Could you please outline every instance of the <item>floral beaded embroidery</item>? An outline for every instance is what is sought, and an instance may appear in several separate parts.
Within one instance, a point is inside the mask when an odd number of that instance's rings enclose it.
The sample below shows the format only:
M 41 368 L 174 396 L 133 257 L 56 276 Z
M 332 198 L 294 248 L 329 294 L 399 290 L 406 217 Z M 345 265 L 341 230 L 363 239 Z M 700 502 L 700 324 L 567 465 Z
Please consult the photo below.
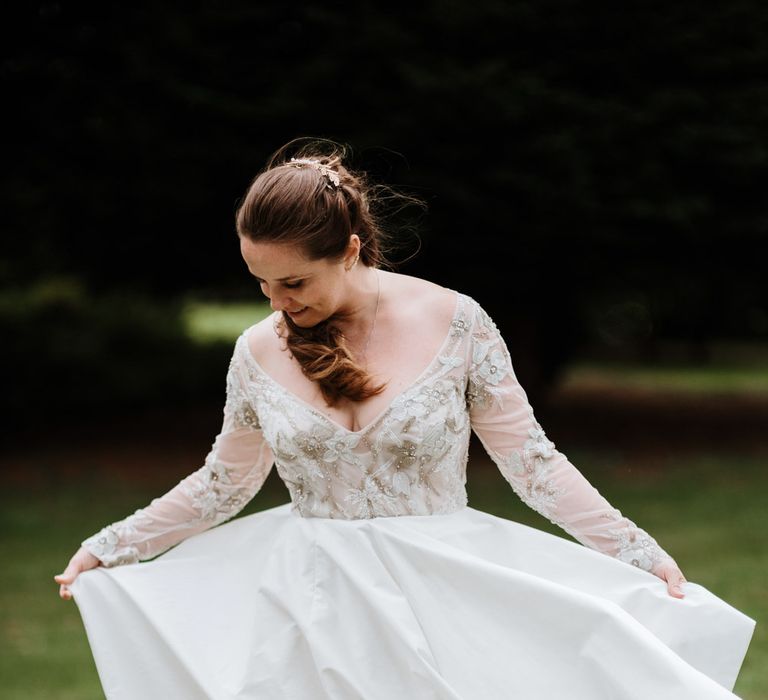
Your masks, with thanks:
M 655 539 L 645 532 L 636 527 L 631 521 L 627 521 L 630 525 L 621 529 L 610 530 L 610 534 L 618 544 L 617 559 L 649 572 L 664 558 L 668 556 L 659 546 Z
M 199 513 L 199 518 L 204 521 L 219 522 L 234 515 L 242 509 L 250 499 L 247 491 L 239 486 L 228 469 L 224 465 L 217 461 L 215 448 L 211 453 L 198 479 L 191 484 L 187 482 L 182 482 L 184 489 L 194 507 Z
M 499 465 L 503 474 L 515 492 L 525 503 L 557 525 L 563 525 L 556 515 L 558 500 L 565 492 L 552 480 L 553 458 L 556 454 L 554 443 L 547 439 L 543 430 L 537 422 L 533 421 L 534 425 L 528 430 L 529 436 L 521 450 L 516 450 L 506 455 L 494 454 L 495 459 Z
M 137 524 L 146 526 L 151 520 L 142 509 L 138 509 L 130 516 L 122 521 L 104 527 L 99 532 L 84 540 L 81 544 L 102 562 L 104 566 L 108 567 L 138 562 L 140 557 L 137 547 L 125 543 L 138 536 Z
M 225 415 L 230 415 L 235 428 L 260 429 L 258 416 L 248 396 L 246 389 L 242 383 L 233 356 L 227 376 L 227 398 L 225 406 Z

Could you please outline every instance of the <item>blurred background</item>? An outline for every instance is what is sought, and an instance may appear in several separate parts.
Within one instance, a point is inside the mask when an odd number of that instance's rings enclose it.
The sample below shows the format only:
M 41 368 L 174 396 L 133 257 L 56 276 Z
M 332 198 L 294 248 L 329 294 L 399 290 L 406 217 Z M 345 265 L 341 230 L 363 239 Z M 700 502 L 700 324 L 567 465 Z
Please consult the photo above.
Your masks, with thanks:
M 3 396 L 0 509 L 0 673 L 6 698 L 102 698 L 100 686 L 75 604 L 60 602 L 53 579 L 87 535 L 141 507 L 199 467 L 220 426 L 227 366 L 235 337 L 268 311 L 240 256 L 233 222 L 236 203 L 272 151 L 297 136 L 325 137 L 350 145 L 352 166 L 425 201 L 429 209 L 394 212 L 388 224 L 401 235 L 397 269 L 462 291 L 482 302 L 506 337 L 519 378 L 550 438 L 613 504 L 659 539 L 687 574 L 759 622 L 735 692 L 752 700 L 768 697 L 766 506 L 768 439 L 768 284 L 766 280 L 768 149 L 768 6 L 756 0 L 715 4 L 536 0 L 411 3 L 407 10 L 383 3 L 282 2 L 102 3 L 32 2 L 4 12 L 1 75 L 4 104 L 0 278 L 0 379 Z M 471 506 L 555 531 L 521 504 L 478 446 L 472 446 L 468 488 Z M 290 500 L 274 472 L 243 515 Z

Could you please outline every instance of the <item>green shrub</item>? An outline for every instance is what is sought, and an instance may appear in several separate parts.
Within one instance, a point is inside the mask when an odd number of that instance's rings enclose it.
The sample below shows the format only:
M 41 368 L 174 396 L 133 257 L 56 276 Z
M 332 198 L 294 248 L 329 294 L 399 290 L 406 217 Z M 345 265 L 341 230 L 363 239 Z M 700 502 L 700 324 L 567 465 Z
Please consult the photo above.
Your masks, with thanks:
M 225 374 L 233 343 L 224 340 L 198 344 L 187 335 L 181 300 L 158 300 L 133 293 L 114 291 L 97 296 L 89 293 L 75 279 L 53 278 L 27 288 L 6 291 L 0 294 L 0 335 L 3 339 L 1 354 L 0 373 L 11 425 L 56 421 L 71 411 L 113 411 L 117 413 L 152 406 L 170 406 L 184 402 L 209 400 L 223 396 Z

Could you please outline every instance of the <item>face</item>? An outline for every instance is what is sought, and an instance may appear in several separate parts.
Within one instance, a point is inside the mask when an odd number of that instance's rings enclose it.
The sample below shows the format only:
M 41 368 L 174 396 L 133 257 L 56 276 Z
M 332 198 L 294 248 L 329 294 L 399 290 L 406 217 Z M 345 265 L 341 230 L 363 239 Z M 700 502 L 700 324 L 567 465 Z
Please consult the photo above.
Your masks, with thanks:
M 269 298 L 271 306 L 275 311 L 285 311 L 299 327 L 311 327 L 323 321 L 344 307 L 347 284 L 347 268 L 355 258 L 359 239 L 354 235 L 346 255 L 339 261 L 326 259 L 309 260 L 292 244 L 253 242 L 241 235 L 240 240 L 241 253 L 250 272 L 258 281 L 264 294 Z

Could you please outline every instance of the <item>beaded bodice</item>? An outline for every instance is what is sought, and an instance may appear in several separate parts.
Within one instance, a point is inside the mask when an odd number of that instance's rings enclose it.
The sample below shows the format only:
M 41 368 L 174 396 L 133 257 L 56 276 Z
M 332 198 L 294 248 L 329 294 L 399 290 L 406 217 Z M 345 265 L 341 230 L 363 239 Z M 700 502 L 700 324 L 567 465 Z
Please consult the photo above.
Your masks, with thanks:
M 295 508 L 300 515 L 346 519 L 413 514 L 422 515 L 454 511 L 467 505 L 465 485 L 470 426 L 467 405 L 468 300 L 459 295 L 449 331 L 439 351 L 430 364 L 414 382 L 397 396 L 372 422 L 359 431 L 350 431 L 292 394 L 264 371 L 250 354 L 245 333 L 239 340 L 236 350 L 242 357 L 248 381 L 240 390 L 255 412 L 254 416 L 273 452 L 277 471 L 289 490 Z

